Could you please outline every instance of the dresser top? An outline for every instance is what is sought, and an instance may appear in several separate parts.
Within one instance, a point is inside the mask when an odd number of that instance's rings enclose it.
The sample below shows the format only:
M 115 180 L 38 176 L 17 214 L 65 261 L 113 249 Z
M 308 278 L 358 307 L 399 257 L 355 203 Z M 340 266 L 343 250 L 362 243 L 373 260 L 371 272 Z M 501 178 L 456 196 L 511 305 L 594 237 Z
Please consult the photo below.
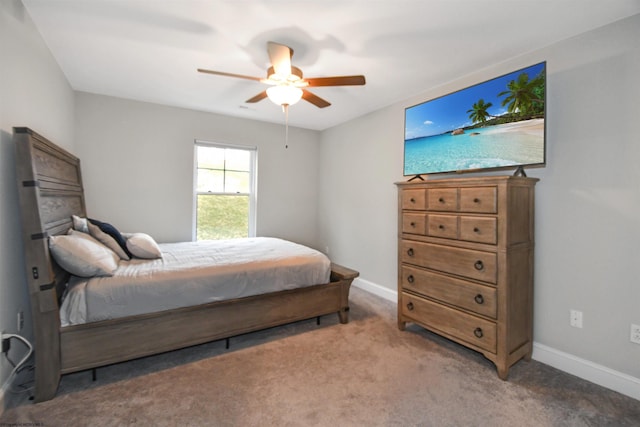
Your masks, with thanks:
M 510 184 L 532 186 L 540 180 L 537 178 L 525 177 L 509 175 L 498 175 L 494 176 L 488 176 L 445 178 L 433 178 L 427 177 L 423 180 L 403 181 L 394 183 L 399 187 L 407 187 L 405 188 L 428 186 L 460 186 L 467 185 L 471 186 L 478 185 L 493 185 L 505 183 Z

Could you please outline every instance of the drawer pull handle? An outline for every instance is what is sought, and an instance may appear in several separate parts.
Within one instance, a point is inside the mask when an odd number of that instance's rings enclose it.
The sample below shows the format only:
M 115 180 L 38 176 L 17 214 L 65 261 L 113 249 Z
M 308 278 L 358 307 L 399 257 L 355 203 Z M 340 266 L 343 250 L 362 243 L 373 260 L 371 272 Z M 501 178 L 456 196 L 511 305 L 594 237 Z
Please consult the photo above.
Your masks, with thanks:
M 482 304 L 484 303 L 484 299 L 482 294 L 477 294 L 474 298 L 475 302 L 478 304 Z
M 413 303 L 411 302 L 410 301 L 407 305 L 407 309 L 410 311 L 413 311 L 414 307 Z
M 441 224 L 442 225 L 440 225 L 437 227 L 441 230 L 444 230 L 445 228 L 445 226 Z
M 408 283 L 414 283 L 414 279 L 415 280 L 413 275 L 409 275 L 407 278 Z
M 473 230 L 475 233 L 479 233 L 480 229 L 476 227 L 475 226 Z
M 480 260 L 479 260 L 474 263 L 475 270 L 482 271 L 484 269 L 484 265 L 482 261 Z
M 411 222 L 410 225 L 411 227 L 415 228 L 416 224 L 415 222 Z
M 414 250 L 411 248 L 409 248 L 407 252 L 408 256 L 413 257 L 414 254 Z
M 441 203 L 444 203 L 445 202 L 444 198 L 441 197 L 437 200 Z
M 480 203 L 480 199 L 476 198 L 474 198 L 473 201 L 475 203 Z
M 477 327 L 474 331 L 474 335 L 478 338 L 482 338 L 483 336 L 483 332 L 481 328 L 479 327 Z
M 411 198 L 410 201 L 411 203 L 415 203 L 417 201 L 413 198 Z

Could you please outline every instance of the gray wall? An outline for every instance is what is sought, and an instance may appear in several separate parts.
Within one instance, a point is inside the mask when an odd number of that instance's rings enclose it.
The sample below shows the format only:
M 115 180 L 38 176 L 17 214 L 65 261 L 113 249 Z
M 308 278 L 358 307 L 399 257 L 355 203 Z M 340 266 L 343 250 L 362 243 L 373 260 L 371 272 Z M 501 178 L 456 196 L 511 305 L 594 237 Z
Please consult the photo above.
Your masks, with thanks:
M 148 233 L 161 242 L 170 242 L 192 240 L 194 140 L 203 140 L 258 147 L 257 235 L 280 237 L 315 247 L 317 236 L 317 199 L 319 132 L 290 127 L 288 148 L 285 148 L 285 132 L 283 126 L 189 110 L 84 93 L 76 93 L 76 153 L 81 158 L 87 206 L 89 216 L 109 222 L 122 231 Z
M 73 126 L 74 96 L 72 90 L 19 0 L 1 0 L 0 5 L 0 332 L 17 333 L 16 313 L 22 309 L 25 314 L 25 328 L 21 333 L 31 339 L 30 305 L 24 275 L 23 251 L 16 183 L 15 152 L 12 140 L 12 127 L 17 126 L 27 126 L 53 139 L 66 149 L 73 150 Z M 12 367 L 3 356 L 0 360 L 0 412 L 2 407 L 2 391 Z M 12 355 L 13 359 L 24 356 L 21 352 Z M 11 348 L 20 349 L 21 345 L 17 344 Z
M 640 114 L 640 44 L 640 14 L 630 18 L 484 70 L 480 70 L 415 97 L 326 131 L 322 133 L 319 213 L 320 245 L 329 247 L 335 261 L 359 270 L 365 283 L 384 296 L 396 291 L 397 273 L 397 195 L 393 183 L 402 180 L 404 108 L 543 60 L 547 60 L 548 74 L 547 139 L 547 167 L 540 169 L 530 169 L 527 174 L 541 179 L 536 189 L 535 309 L 534 336 L 538 350 L 550 348 L 631 376 L 630 383 L 640 390 L 640 346 L 629 342 L 630 323 L 640 324 L 640 289 L 637 270 L 640 259 L 640 167 L 640 146 L 637 125 Z M 581 330 L 569 326 L 569 309 L 584 311 L 584 326 Z M 329 201 L 337 203 L 342 209 L 329 209 Z
M 389 297 L 396 288 L 396 181 L 402 180 L 403 108 L 544 59 L 548 67 L 548 167 L 528 171 L 530 176 L 542 178 L 537 188 L 535 327 L 536 348 L 550 348 L 628 375 L 640 385 L 640 346 L 629 343 L 629 323 L 640 324 L 640 289 L 634 267 L 639 257 L 640 170 L 636 165 L 640 149 L 634 123 L 640 115 L 640 86 L 636 78 L 640 73 L 640 16 L 636 16 L 462 78 L 322 133 L 291 129 L 289 149 L 285 150 L 281 126 L 82 93 L 74 93 L 18 0 L 0 0 L 0 271 L 0 331 L 15 332 L 17 310 L 24 308 L 28 317 L 24 335 L 31 339 L 28 297 L 25 290 L 11 127 L 28 125 L 81 157 L 90 214 L 129 231 L 147 231 L 163 242 L 190 239 L 193 139 L 199 139 L 259 146 L 259 211 L 258 234 L 280 236 L 328 250 L 334 260 L 361 271 L 364 284 Z M 567 322 L 570 308 L 584 311 L 584 329 L 571 328 Z M 0 359 L 0 384 L 4 385 L 10 368 Z

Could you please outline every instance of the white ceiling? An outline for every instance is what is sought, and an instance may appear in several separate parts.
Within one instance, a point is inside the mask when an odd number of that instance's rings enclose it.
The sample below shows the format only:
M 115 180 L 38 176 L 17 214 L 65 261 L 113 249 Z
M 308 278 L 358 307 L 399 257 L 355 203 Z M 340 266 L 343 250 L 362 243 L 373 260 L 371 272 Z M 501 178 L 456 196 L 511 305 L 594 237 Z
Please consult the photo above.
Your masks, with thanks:
M 77 90 L 282 124 L 285 116 L 280 108 L 266 99 L 256 104 L 243 102 L 267 88 L 259 82 L 197 73 L 197 67 L 262 77 L 270 64 L 266 50 L 267 40 L 282 43 L 294 48 L 293 65 L 301 67 L 306 77 L 365 74 L 367 86 L 313 88 L 312 92 L 333 104 L 322 110 L 304 101 L 290 107 L 289 125 L 319 130 L 331 127 L 486 67 L 640 12 L 640 0 L 252 0 L 22 0 L 73 89 Z

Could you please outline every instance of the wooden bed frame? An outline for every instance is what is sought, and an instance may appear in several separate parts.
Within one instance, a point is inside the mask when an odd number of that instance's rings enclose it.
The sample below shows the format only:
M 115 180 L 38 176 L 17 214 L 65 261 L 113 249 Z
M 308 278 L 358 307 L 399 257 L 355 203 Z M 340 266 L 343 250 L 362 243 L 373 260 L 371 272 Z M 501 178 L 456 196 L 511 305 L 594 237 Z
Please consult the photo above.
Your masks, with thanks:
M 72 226 L 71 215 L 86 216 L 85 201 L 79 159 L 28 128 L 14 128 L 14 141 L 16 145 L 17 177 L 21 209 L 27 283 L 30 296 L 35 343 L 35 387 L 34 398 L 37 403 L 54 398 L 62 374 L 84 370 L 211 341 L 336 312 L 341 323 L 348 323 L 350 284 L 360 273 L 332 263 L 330 283 L 255 296 L 104 321 L 61 327 L 59 313 L 60 298 L 69 275 L 49 257 L 48 236 L 66 233 Z

